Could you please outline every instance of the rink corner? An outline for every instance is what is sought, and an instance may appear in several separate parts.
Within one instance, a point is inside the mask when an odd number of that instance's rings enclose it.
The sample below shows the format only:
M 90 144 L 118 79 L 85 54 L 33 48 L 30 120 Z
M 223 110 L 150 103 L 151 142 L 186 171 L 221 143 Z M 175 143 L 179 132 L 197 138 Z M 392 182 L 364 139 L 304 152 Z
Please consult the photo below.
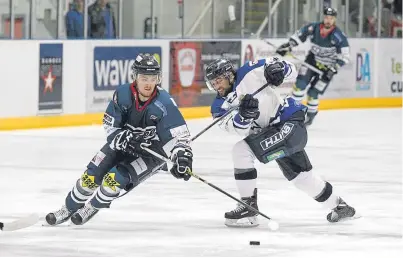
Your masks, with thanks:
M 103 113 L 88 113 L 86 114 L 72 114 L 58 115 L 38 116 L 26 117 L 4 118 L 0 118 L 0 131 L 26 129 L 34 129 L 58 127 L 81 126 L 98 125 L 102 124 Z M 343 99 L 326 99 L 320 100 L 319 110 L 323 110 L 359 108 L 383 108 L 402 107 L 402 98 L 394 98 L 365 98 Z M 201 107 L 195 107 L 179 108 L 186 120 L 187 119 L 192 119 L 210 117 L 210 107 L 206 106 Z

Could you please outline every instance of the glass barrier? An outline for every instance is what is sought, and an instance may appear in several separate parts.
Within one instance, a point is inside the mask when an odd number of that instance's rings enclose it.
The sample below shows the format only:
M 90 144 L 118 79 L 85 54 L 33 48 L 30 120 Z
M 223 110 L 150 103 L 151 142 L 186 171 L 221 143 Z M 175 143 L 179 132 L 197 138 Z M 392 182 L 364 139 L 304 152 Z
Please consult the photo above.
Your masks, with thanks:
M 1 17 L 0 30 L 0 39 L 6 39 L 10 38 L 10 28 L 11 30 L 10 21 L 10 4 L 9 0 L 0 0 L 0 13 Z
M 264 37 L 288 37 L 308 22 L 322 21 L 323 17 L 323 7 L 332 6 L 338 10 L 337 24 L 348 37 L 402 37 L 402 0 L 0 0 L 0 38 L 29 39 L 65 39 L 90 38 L 103 39 L 124 38 L 129 39 L 162 38 L 246 38 L 259 36 Z M 10 22 L 12 15 L 14 22 Z

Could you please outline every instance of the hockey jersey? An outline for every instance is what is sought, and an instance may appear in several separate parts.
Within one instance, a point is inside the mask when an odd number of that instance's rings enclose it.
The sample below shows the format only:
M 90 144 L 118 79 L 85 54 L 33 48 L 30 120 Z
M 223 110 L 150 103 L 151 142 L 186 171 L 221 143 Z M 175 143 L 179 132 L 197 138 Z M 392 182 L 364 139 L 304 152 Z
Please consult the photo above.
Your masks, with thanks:
M 172 150 L 178 139 L 185 140 L 191 136 L 186 123 L 175 102 L 167 92 L 161 88 L 157 88 L 152 97 L 146 102 L 141 105 L 138 99 L 136 89 L 133 84 L 125 84 L 118 87 L 114 93 L 113 98 L 110 102 L 104 114 L 103 123 L 107 138 L 107 142 L 111 143 L 116 134 L 127 128 L 138 128 L 145 131 L 153 143 L 150 148 L 168 157 L 170 156 Z
M 229 132 L 234 132 L 243 136 L 258 132 L 262 128 L 285 121 L 289 118 L 296 112 L 300 110 L 306 110 L 306 106 L 298 103 L 290 97 L 282 98 L 272 87 L 268 86 L 254 96 L 259 100 L 259 106 L 260 116 L 252 122 L 248 122 L 242 121 L 237 111 L 234 111 L 219 123 L 221 128 Z M 284 66 L 285 83 L 294 81 L 298 74 L 294 65 L 277 57 L 266 58 L 247 63 L 238 69 L 236 73 L 235 82 L 232 87 L 232 92 L 228 94 L 225 98 L 218 95 L 214 100 L 211 106 L 211 111 L 213 118 L 221 117 L 229 109 L 234 106 L 239 105 L 240 97 L 247 94 L 252 94 L 262 86 L 267 83 L 264 73 L 265 66 L 278 61 L 283 62 Z
M 292 39 L 299 44 L 300 44 L 310 38 L 311 44 L 310 55 L 313 55 L 313 59 L 318 62 L 322 64 L 327 66 L 337 64 L 341 66 L 349 62 L 350 56 L 349 44 L 346 37 L 338 27 L 334 27 L 332 31 L 326 35 L 322 36 L 320 29 L 323 24 L 318 22 L 319 23 L 311 23 L 303 27 L 294 34 L 291 38 Z

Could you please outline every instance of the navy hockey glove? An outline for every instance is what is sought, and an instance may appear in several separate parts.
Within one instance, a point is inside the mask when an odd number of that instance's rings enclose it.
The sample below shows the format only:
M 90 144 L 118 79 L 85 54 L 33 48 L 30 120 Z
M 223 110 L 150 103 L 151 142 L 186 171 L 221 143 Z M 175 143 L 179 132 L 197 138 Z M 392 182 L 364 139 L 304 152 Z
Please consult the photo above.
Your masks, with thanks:
M 130 138 L 126 152 L 132 156 L 152 156 L 148 152 L 143 149 L 145 147 L 149 148 L 148 147 L 152 145 L 151 140 L 155 137 L 156 133 L 156 129 L 155 126 L 151 126 L 144 128 L 135 128 L 129 125 L 126 125 L 129 129 L 133 136 Z
M 187 173 L 188 170 L 192 171 L 193 154 L 191 149 L 190 146 L 179 144 L 179 145 L 175 147 L 172 151 L 171 160 L 174 164 L 170 171 L 172 175 L 178 179 L 183 179 L 187 182 L 191 176 Z
M 264 75 L 268 83 L 275 86 L 278 86 L 282 84 L 284 80 L 285 75 L 284 74 L 285 65 L 280 61 L 274 63 L 265 65 L 264 71 Z
M 321 76 L 321 80 L 327 83 L 330 82 L 334 75 L 337 74 L 337 70 L 336 67 L 330 66 L 328 67 L 327 68 L 327 69 L 323 71 L 323 75 Z
M 289 42 L 285 43 L 281 45 L 277 48 L 276 53 L 282 56 L 285 56 L 287 53 L 292 51 L 292 47 L 296 46 L 298 44 L 292 39 L 290 39 Z
M 253 120 L 257 119 L 260 115 L 259 108 L 259 100 L 255 98 L 250 94 L 248 94 L 244 96 L 240 102 L 239 110 L 238 114 L 240 115 L 243 120 Z
M 116 135 L 113 139 L 110 145 L 110 146 L 112 149 L 126 153 L 128 153 L 130 152 L 128 146 L 129 148 L 129 143 L 133 137 L 134 136 L 132 132 L 131 131 L 126 129 L 127 130 L 123 130 Z

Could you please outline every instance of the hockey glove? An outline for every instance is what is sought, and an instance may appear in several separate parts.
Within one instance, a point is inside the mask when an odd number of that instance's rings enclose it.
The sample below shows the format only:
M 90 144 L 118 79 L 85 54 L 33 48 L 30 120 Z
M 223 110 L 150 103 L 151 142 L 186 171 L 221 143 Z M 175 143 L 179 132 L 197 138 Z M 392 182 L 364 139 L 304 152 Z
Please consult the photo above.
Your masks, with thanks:
M 127 150 L 127 153 L 132 156 L 140 156 L 144 157 L 151 156 L 148 152 L 143 149 L 145 147 L 149 148 L 147 147 L 151 146 L 151 141 L 147 139 L 145 139 L 144 134 L 134 134 L 132 138 L 130 139 Z
M 112 149 L 126 153 L 128 153 L 130 152 L 128 146 L 129 148 L 129 143 L 133 137 L 134 136 L 132 132 L 129 130 L 123 130 L 117 134 L 113 139 L 110 145 L 110 146 Z
M 290 39 L 289 42 L 283 44 L 277 48 L 276 53 L 282 56 L 285 56 L 287 53 L 292 51 L 292 47 L 296 46 L 297 44 L 294 40 Z
M 278 86 L 282 84 L 284 80 L 285 75 L 284 74 L 285 65 L 280 61 L 276 62 L 271 64 L 265 65 L 264 75 L 268 83 L 275 86 Z
M 238 114 L 240 115 L 243 120 L 253 120 L 257 119 L 260 115 L 259 108 L 259 100 L 255 98 L 250 94 L 248 94 L 244 96 L 240 102 L 239 110 Z
M 191 172 L 192 170 L 193 155 L 190 146 L 179 144 L 179 145 L 175 147 L 172 151 L 171 160 L 174 164 L 170 171 L 172 175 L 178 179 L 183 179 L 187 182 L 191 176 L 187 173 L 189 169 Z
M 336 74 L 337 74 L 337 70 L 336 67 L 330 66 L 328 67 L 327 68 L 327 69 L 323 71 L 323 75 L 321 76 L 321 80 L 327 83 L 331 81 L 332 77 Z

